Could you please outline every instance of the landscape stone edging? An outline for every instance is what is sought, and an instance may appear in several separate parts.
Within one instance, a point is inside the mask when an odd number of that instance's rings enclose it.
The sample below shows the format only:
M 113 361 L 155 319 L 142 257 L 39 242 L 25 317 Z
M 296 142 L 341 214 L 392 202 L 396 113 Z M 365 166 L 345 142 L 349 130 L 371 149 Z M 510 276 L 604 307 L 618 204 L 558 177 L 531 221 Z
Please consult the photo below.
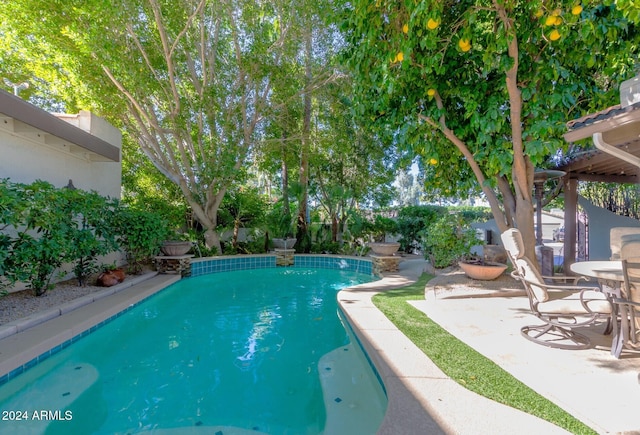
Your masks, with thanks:
M 103 290 L 92 293 L 67 302 L 57 307 L 48 309 L 5 324 L 0 326 L 0 339 L 2 339 L 40 324 L 44 322 L 67 313 L 98 300 L 121 291 L 153 277 L 159 273 L 154 271 L 128 279 L 118 285 L 106 288 Z

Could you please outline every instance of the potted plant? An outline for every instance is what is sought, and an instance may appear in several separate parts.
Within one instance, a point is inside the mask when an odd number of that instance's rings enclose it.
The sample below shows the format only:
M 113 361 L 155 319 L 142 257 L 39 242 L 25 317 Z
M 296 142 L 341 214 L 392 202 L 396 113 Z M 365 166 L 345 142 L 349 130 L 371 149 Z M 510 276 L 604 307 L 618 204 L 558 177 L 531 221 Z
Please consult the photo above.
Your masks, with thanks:
M 192 249 L 193 245 L 192 241 L 189 238 L 189 234 L 175 232 L 170 239 L 163 241 L 160 247 L 162 253 L 166 256 L 180 256 L 185 255 Z
M 503 264 L 485 261 L 483 249 L 483 255 L 478 255 L 473 252 L 474 247 L 485 243 L 476 236 L 476 231 L 468 225 L 462 217 L 448 215 L 442 217 L 427 228 L 423 235 L 423 246 L 426 256 L 435 268 L 443 268 L 457 264 L 471 279 L 490 280 L 495 279 L 505 271 L 507 266 Z
M 374 222 L 368 225 L 368 232 L 373 239 L 372 242 L 367 243 L 367 245 L 374 254 L 382 256 L 392 256 L 397 252 L 400 247 L 400 242 L 386 242 L 385 239 L 387 234 L 393 234 L 397 232 L 397 225 L 394 219 L 381 216 L 376 216 Z

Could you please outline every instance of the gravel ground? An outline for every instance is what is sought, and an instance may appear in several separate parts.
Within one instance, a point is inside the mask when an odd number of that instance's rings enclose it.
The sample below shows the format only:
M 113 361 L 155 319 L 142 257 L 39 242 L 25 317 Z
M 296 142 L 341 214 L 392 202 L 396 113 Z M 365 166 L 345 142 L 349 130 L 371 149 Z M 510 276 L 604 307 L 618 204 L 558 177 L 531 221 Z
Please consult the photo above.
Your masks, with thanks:
M 77 285 L 77 280 L 73 279 L 57 283 L 53 289 L 49 290 L 42 296 L 36 297 L 32 290 L 26 290 L 10 293 L 4 296 L 0 296 L 0 325 L 8 323 L 33 314 L 65 303 L 88 294 L 101 291 L 105 289 L 105 287 L 90 285 L 83 287 Z M 149 266 L 143 266 L 142 274 L 154 270 Z M 97 275 L 87 281 L 95 284 Z
M 62 283 L 58 283 L 54 289 L 49 290 L 42 296 L 36 297 L 32 290 L 26 290 L 10 293 L 5 296 L 0 296 L 0 325 L 5 324 L 10 322 L 56 306 L 91 293 L 97 292 L 106 289 L 103 287 L 93 286 L 79 287 L 76 280 L 71 280 Z

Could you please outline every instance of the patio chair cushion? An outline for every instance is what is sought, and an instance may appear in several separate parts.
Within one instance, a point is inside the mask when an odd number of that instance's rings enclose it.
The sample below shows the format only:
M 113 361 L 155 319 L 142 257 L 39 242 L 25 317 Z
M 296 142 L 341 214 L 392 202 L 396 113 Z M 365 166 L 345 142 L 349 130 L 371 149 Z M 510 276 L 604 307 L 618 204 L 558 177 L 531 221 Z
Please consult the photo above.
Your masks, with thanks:
M 539 303 L 537 307 L 539 311 L 548 314 L 563 314 L 567 315 L 586 314 L 590 314 L 581 303 L 580 292 L 558 299 L 554 299 Z M 602 292 L 595 290 L 587 290 L 582 293 L 582 299 L 592 312 L 603 314 L 610 314 L 612 308 L 610 303 Z
M 543 278 L 528 258 L 523 255 L 514 261 L 516 261 L 515 267 L 521 276 L 528 280 L 530 285 L 530 288 L 537 302 L 546 302 L 549 298 L 545 283 Z
M 514 228 L 510 228 L 501 234 L 501 238 L 505 249 L 509 255 L 510 259 L 516 259 L 524 257 L 525 250 L 524 243 L 520 231 Z

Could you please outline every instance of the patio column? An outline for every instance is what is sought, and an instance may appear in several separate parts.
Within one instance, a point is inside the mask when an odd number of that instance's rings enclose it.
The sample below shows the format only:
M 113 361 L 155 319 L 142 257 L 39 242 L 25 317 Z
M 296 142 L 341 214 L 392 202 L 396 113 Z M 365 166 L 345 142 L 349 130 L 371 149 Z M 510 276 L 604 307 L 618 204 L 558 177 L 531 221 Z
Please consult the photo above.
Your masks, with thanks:
M 565 207 L 564 218 L 565 233 L 564 234 L 564 271 L 566 275 L 569 270 L 569 266 L 575 262 L 576 252 L 577 224 L 577 188 L 578 180 L 569 176 L 565 177 L 564 198 Z

